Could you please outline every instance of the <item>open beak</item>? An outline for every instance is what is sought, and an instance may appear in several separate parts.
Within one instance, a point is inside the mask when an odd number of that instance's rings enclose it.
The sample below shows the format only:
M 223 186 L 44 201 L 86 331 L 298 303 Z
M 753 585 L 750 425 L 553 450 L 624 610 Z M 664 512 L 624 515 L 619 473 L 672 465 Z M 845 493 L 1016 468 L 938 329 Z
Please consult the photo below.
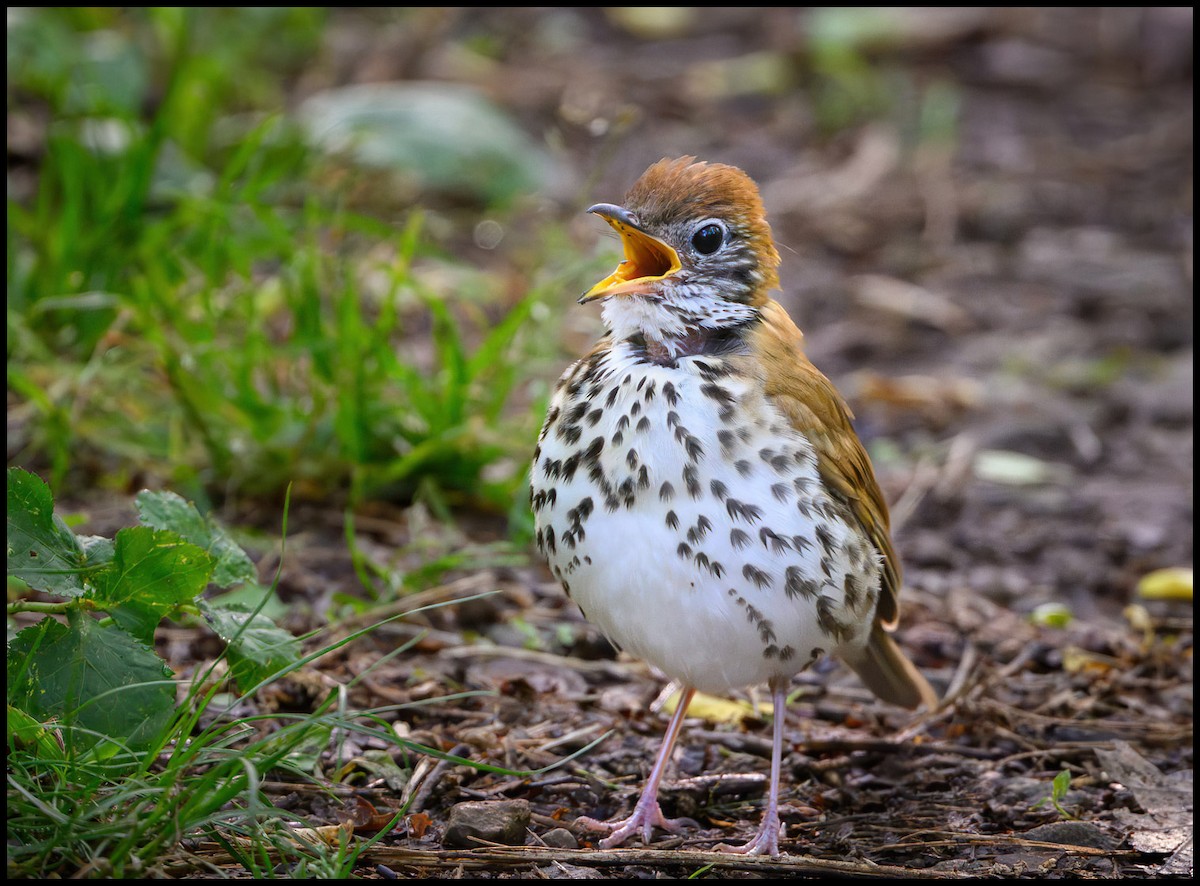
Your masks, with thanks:
M 652 293 L 654 284 L 679 271 L 682 266 L 675 250 L 665 242 L 647 233 L 640 228 L 636 219 L 627 209 L 610 204 L 596 204 L 587 210 L 605 219 L 621 237 L 625 256 L 614 272 L 594 286 L 579 298 L 580 303 L 615 295 L 642 295 Z

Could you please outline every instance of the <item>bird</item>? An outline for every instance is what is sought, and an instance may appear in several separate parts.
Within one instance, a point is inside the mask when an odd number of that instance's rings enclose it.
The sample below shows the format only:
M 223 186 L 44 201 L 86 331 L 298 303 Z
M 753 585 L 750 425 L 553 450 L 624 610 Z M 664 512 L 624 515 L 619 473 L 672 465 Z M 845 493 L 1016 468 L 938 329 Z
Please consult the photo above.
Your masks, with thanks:
M 601 848 L 619 846 L 638 833 L 648 845 L 656 827 L 677 834 L 690 822 L 665 818 L 657 794 L 694 693 L 722 693 L 766 683 L 774 708 L 770 785 L 761 827 L 747 844 L 722 848 L 751 855 L 779 855 L 779 794 L 786 694 L 791 679 L 826 653 L 841 658 L 879 699 L 910 709 L 937 706 L 936 692 L 892 638 L 899 616 L 901 568 L 890 534 L 888 508 L 846 400 L 805 355 L 802 333 L 771 292 L 779 288 L 779 257 L 757 185 L 741 168 L 687 156 L 658 160 L 632 185 L 621 203 L 590 206 L 620 237 L 624 257 L 614 271 L 578 298 L 581 304 L 600 303 L 605 332 L 593 349 L 567 368 L 555 386 L 533 455 L 529 484 L 537 546 L 566 593 L 617 647 L 646 662 L 683 687 L 659 752 L 631 815 L 615 821 L 576 820 L 606 835 Z

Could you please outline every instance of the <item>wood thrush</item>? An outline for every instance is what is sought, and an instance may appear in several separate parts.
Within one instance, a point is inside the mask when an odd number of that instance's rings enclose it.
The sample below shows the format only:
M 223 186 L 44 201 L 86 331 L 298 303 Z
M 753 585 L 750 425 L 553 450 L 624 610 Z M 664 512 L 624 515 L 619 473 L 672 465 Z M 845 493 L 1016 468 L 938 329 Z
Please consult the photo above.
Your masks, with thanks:
M 660 810 L 656 793 L 694 691 L 719 692 L 766 682 L 774 695 L 774 735 L 769 798 L 757 837 L 732 851 L 778 855 L 780 828 L 778 802 L 786 688 L 791 678 L 825 652 L 840 656 L 879 698 L 909 708 L 936 705 L 935 692 L 888 635 L 897 622 L 900 567 L 890 539 L 888 511 L 866 452 L 852 427 L 850 410 L 833 385 L 803 354 L 802 333 L 768 292 L 778 286 L 778 256 L 757 187 L 741 169 L 687 158 L 657 162 L 633 185 L 622 206 L 600 203 L 590 208 L 619 233 L 625 256 L 614 272 L 583 295 L 580 302 L 601 301 L 607 333 L 589 354 L 568 368 L 558 383 L 534 455 L 531 490 L 538 545 L 566 592 L 614 643 L 680 682 L 685 689 L 633 814 L 618 822 L 581 821 L 611 834 L 600 845 L 614 847 L 639 831 L 648 843 L 654 826 L 679 830 Z

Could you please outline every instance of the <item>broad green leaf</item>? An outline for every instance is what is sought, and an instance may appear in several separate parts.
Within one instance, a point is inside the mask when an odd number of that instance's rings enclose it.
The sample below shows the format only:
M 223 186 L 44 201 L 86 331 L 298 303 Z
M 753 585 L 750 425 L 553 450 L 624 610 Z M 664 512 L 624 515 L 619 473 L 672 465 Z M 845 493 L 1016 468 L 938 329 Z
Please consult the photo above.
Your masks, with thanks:
M 172 607 L 143 601 L 138 599 L 131 599 L 118 604 L 109 604 L 108 612 L 116 623 L 125 631 L 149 646 L 153 646 L 155 630 Z
M 38 476 L 16 468 L 9 468 L 7 476 L 7 521 L 8 575 L 18 577 L 34 588 L 63 596 L 74 597 L 83 593 L 82 571 L 86 560 L 84 552 L 77 538 L 54 512 L 53 498 L 48 486 Z
M 230 609 L 222 609 L 202 603 L 201 610 L 215 632 L 229 644 L 227 654 L 232 676 L 240 690 L 245 692 L 297 661 L 301 651 L 299 641 L 290 633 L 276 625 L 264 615 Z
M 93 577 L 94 590 L 91 597 L 106 607 L 132 601 L 160 607 L 165 612 L 177 604 L 195 599 L 207 588 L 213 567 L 212 558 L 202 549 L 181 539 L 175 532 L 141 526 L 122 529 L 116 535 L 112 563 Z
M 143 524 L 159 530 L 169 530 L 176 533 L 183 538 L 199 546 L 207 548 L 208 526 L 204 518 L 192 503 L 169 491 L 156 492 L 144 490 L 136 496 L 136 504 L 140 519 Z
M 395 172 L 418 183 L 423 189 L 502 205 L 520 194 L 542 190 L 551 185 L 559 173 L 553 158 L 538 146 L 503 111 L 474 89 L 444 84 L 379 84 L 353 85 L 316 94 L 305 100 L 299 111 L 300 121 L 315 144 L 334 154 L 351 153 L 361 165 Z
M 280 599 L 275 589 L 262 586 L 256 583 L 248 583 L 218 594 L 210 594 L 205 598 L 208 604 L 216 608 L 246 611 L 256 610 L 276 622 L 285 617 L 289 610 L 289 605 Z
M 137 497 L 137 506 L 142 523 L 156 529 L 173 531 L 186 540 L 204 549 L 215 560 L 211 581 L 220 587 L 229 587 L 236 584 L 257 581 L 257 569 L 244 551 L 212 517 L 201 515 L 194 505 L 175 493 L 143 491 Z
M 55 717 L 65 725 L 65 739 L 78 749 L 90 747 L 105 737 L 137 749 L 148 746 L 173 715 L 175 695 L 168 667 L 152 650 L 115 625 L 102 624 L 73 607 L 67 625 L 50 618 L 20 632 L 8 648 L 9 701 L 39 721 Z
M 198 547 L 182 540 L 173 532 L 141 526 L 127 528 L 118 532 L 108 566 L 93 576 L 91 598 L 107 611 L 122 628 L 147 645 L 153 645 L 154 630 L 164 617 L 182 603 L 189 603 L 201 595 L 207 586 L 212 570 L 212 559 Z
M 89 570 L 107 565 L 112 561 L 114 554 L 114 542 L 110 539 L 98 536 L 77 536 L 78 540 L 81 545 Z

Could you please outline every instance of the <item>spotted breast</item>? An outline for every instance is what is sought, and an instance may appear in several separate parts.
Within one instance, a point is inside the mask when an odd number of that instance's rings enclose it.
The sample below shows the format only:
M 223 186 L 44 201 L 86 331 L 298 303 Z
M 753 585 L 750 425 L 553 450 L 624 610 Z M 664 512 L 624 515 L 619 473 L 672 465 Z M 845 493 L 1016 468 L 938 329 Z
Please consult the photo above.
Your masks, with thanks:
M 683 356 L 662 366 L 631 342 L 596 350 L 565 373 L 548 412 L 533 467 L 532 495 L 539 546 L 572 599 L 615 643 L 689 686 L 714 693 L 795 674 L 821 653 L 863 643 L 877 599 L 880 572 L 879 555 L 860 531 L 850 511 L 824 491 L 813 446 L 765 397 L 761 377 L 744 369 L 745 355 Z

